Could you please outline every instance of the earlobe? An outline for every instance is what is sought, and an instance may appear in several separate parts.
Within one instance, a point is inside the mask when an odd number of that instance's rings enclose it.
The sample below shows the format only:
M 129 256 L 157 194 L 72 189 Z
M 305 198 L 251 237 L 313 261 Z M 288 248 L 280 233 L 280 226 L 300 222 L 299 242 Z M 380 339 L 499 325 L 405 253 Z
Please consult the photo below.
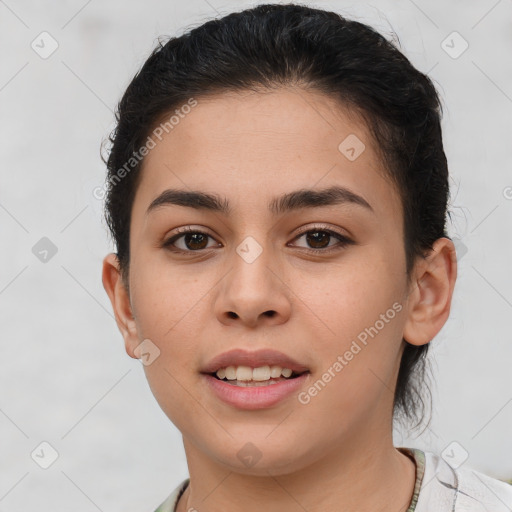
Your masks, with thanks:
M 419 260 L 413 271 L 412 289 L 409 295 L 407 317 L 403 335 L 405 340 L 414 345 L 422 345 L 431 341 L 438 333 L 448 319 L 457 272 L 457 263 L 455 249 L 453 242 L 447 238 L 443 237 L 435 241 L 432 249 L 426 258 Z
M 110 253 L 103 259 L 102 278 L 103 286 L 109 297 L 112 305 L 117 325 L 124 339 L 126 352 L 133 358 L 138 358 L 133 352 L 139 343 L 135 319 L 132 310 L 129 294 L 122 279 L 118 259 L 116 253 Z

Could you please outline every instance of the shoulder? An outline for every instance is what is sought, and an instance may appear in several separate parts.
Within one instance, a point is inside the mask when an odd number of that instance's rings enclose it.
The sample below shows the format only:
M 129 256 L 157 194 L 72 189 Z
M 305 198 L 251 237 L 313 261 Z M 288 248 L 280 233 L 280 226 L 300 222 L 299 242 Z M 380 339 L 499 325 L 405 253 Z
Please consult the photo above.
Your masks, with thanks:
M 180 483 L 172 492 L 163 503 L 161 503 L 159 507 L 154 512 L 175 512 L 177 503 L 181 495 L 184 491 L 189 483 L 189 477 Z
M 439 455 L 429 452 L 424 452 L 424 471 L 418 500 L 415 512 L 430 512 L 434 511 L 443 512 L 509 512 L 512 508 L 512 485 L 472 469 L 468 466 L 452 467 Z

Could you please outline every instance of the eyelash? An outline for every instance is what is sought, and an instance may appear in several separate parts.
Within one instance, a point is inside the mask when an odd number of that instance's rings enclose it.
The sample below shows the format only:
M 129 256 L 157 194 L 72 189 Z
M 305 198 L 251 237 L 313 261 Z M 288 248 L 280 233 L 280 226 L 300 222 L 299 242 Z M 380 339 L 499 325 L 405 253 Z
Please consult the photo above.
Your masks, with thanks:
M 325 249 L 315 249 L 303 247 L 301 249 L 311 254 L 317 255 L 321 253 L 328 253 L 345 248 L 346 246 L 354 244 L 355 242 L 347 237 L 335 231 L 328 229 L 323 226 L 315 226 L 303 231 L 294 238 L 294 241 L 309 233 L 321 232 L 326 233 L 338 239 L 340 243 Z M 166 248 L 175 253 L 199 253 L 208 249 L 189 250 L 185 250 L 173 248 L 172 246 L 175 242 L 186 234 L 192 233 L 205 235 L 211 238 L 214 238 L 207 233 L 196 228 L 188 226 L 189 227 L 180 228 L 177 233 L 165 241 L 162 245 L 163 248 Z

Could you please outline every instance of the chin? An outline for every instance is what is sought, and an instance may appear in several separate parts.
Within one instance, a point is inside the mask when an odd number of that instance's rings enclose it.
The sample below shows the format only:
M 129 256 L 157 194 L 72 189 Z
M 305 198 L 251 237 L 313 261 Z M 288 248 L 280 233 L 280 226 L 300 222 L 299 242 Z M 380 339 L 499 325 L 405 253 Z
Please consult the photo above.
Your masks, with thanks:
M 276 440 L 277 442 L 264 441 L 264 439 L 259 440 L 255 435 L 255 441 L 247 441 L 251 437 L 246 435 L 243 442 L 234 441 L 231 445 L 225 447 L 225 451 L 218 453 L 218 445 L 214 447 L 212 454 L 215 459 L 229 470 L 242 475 L 261 476 L 276 476 L 289 474 L 297 471 L 307 466 L 309 457 L 304 453 L 298 453 L 297 447 L 300 443 L 291 441 L 288 446 L 284 446 L 282 441 Z

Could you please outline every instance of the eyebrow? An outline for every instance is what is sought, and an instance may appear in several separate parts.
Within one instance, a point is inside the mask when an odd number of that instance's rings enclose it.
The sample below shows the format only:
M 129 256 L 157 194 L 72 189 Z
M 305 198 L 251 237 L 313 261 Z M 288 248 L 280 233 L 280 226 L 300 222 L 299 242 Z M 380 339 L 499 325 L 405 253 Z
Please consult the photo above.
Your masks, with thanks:
M 371 205 L 361 196 L 344 187 L 333 186 L 328 188 L 319 190 L 307 189 L 302 189 L 284 194 L 284 195 L 272 198 L 268 205 L 269 211 L 276 216 L 284 213 L 302 209 L 344 204 L 354 204 L 365 208 L 373 212 Z M 231 214 L 231 207 L 228 200 L 217 195 L 196 191 L 188 191 L 176 189 L 167 189 L 153 200 L 146 211 L 146 215 L 157 208 L 168 205 L 174 205 L 221 213 L 227 216 Z

